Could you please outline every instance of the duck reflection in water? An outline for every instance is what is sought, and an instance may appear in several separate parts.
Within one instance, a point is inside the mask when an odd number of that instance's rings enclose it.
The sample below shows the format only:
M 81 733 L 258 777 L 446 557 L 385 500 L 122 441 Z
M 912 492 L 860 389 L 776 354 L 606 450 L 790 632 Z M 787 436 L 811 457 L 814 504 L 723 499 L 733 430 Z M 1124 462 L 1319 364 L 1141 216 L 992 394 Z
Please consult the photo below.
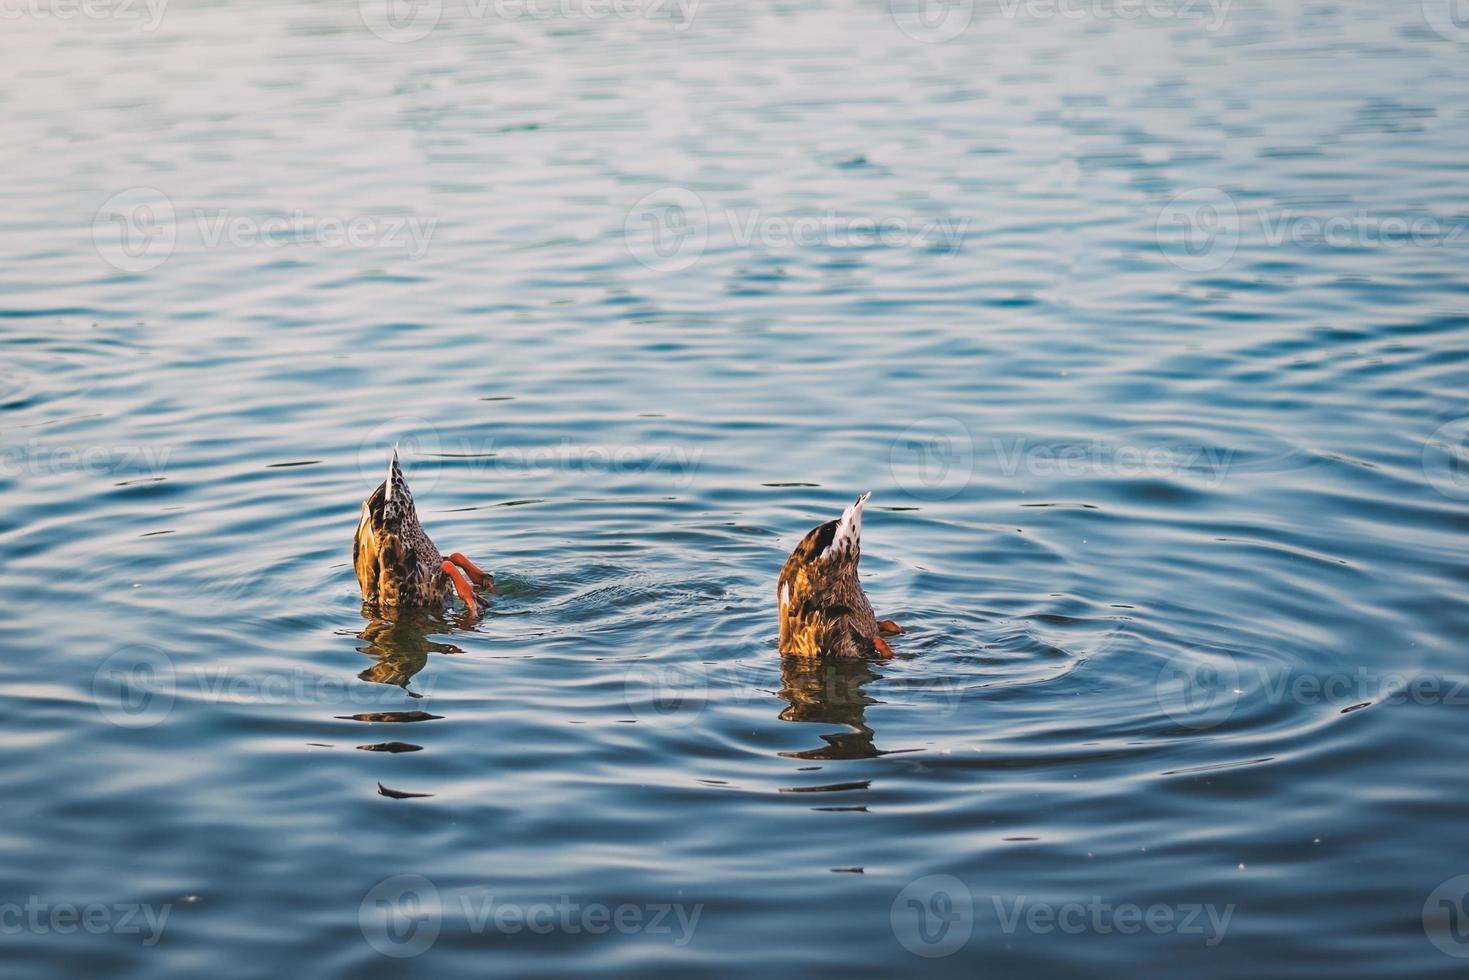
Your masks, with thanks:
M 403 611 L 394 620 L 375 617 L 365 605 L 362 614 L 369 624 L 354 635 L 365 643 L 357 650 L 375 661 L 358 675 L 361 681 L 399 686 L 411 697 L 422 697 L 407 688 L 410 680 L 424 668 L 431 653 L 450 654 L 463 653 L 462 649 L 453 644 L 429 639 L 432 634 L 441 634 L 472 626 L 472 618 L 466 615 L 456 619 L 428 610 Z
M 851 731 L 823 734 L 818 736 L 827 744 L 819 748 L 780 754 L 789 758 L 816 760 L 839 760 L 873 758 L 886 753 L 874 745 L 874 731 L 866 724 L 865 709 L 868 704 L 880 703 L 866 694 L 865 685 L 881 677 L 867 660 L 783 657 L 781 663 L 782 688 L 778 695 L 788 703 L 779 715 L 780 720 L 846 725 Z

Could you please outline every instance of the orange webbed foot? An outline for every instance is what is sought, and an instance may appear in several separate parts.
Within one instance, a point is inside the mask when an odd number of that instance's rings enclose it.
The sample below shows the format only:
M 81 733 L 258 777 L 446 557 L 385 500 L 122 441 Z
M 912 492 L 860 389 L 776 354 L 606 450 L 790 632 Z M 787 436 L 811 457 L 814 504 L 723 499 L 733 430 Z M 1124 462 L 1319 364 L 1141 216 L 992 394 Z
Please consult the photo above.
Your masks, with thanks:
M 495 588 L 492 576 L 482 570 L 469 559 L 461 553 L 455 552 L 448 556 L 448 561 L 460 567 L 474 583 L 478 587 L 494 592 Z
M 887 636 L 900 634 L 902 630 L 896 622 L 890 619 L 879 621 L 877 625 L 881 634 Z
M 878 655 L 883 658 L 889 658 L 893 656 L 893 652 L 890 646 L 880 635 L 873 638 L 874 647 Z
M 472 587 L 460 567 L 450 561 L 446 560 L 442 563 L 441 568 L 450 578 L 454 585 L 456 591 L 468 608 L 471 615 L 477 615 L 477 605 Z

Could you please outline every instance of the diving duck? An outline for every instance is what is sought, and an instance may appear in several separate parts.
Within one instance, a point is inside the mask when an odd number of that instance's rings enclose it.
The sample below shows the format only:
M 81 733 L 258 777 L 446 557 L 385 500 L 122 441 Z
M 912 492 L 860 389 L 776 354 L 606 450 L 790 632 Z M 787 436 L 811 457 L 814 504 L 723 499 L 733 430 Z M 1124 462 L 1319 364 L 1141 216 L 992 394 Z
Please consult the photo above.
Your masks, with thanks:
M 419 522 L 411 492 L 403 476 L 395 446 L 388 465 L 387 476 L 363 504 L 353 548 L 353 564 L 365 603 L 382 608 L 426 607 L 442 602 L 452 585 L 473 616 L 478 612 L 473 586 L 494 591 L 493 578 L 460 553 L 442 556 Z
M 796 547 L 780 571 L 777 588 L 780 652 L 786 656 L 860 658 L 875 655 L 890 657 L 893 651 L 882 636 L 902 632 L 892 620 L 877 621 L 858 579 L 862 509 L 871 492 L 862 494 L 837 520 L 829 521 L 811 530 Z

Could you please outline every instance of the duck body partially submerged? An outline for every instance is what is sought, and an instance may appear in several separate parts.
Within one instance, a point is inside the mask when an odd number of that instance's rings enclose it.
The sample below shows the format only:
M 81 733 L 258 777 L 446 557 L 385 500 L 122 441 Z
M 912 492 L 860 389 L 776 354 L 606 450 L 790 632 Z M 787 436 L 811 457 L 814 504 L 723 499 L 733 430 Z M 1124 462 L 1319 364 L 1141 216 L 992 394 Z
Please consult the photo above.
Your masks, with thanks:
M 893 655 L 884 637 L 901 631 L 891 620 L 878 621 L 858 578 L 862 509 L 871 493 L 864 493 L 836 520 L 825 522 L 808 533 L 793 551 L 780 572 L 777 587 L 781 653 L 788 656 L 852 658 Z
M 477 612 L 474 587 L 493 591 L 493 578 L 457 551 L 444 558 L 420 524 L 412 495 L 403 476 L 395 448 L 391 456 L 386 477 L 363 504 L 353 548 L 353 564 L 364 602 L 384 610 L 433 606 L 446 600 L 451 590 L 458 593 L 472 614 Z

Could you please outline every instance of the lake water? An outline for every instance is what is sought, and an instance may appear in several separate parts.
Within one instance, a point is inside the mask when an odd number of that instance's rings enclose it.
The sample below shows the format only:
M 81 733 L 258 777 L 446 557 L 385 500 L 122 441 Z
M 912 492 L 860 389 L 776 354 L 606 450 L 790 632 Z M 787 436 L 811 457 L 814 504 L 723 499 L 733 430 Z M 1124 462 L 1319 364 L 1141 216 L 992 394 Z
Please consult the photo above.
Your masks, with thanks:
M 1311 977 L 1459 977 L 1469 955 L 1464 767 L 1469 744 L 1469 452 L 1469 26 L 1445 3 L 953 3 L 424 0 L 418 3 L 12 3 L 0 28 L 6 203 L 0 218 L 0 605 L 3 609 L 0 942 L 7 976 L 816 975 Z M 807 667 L 777 657 L 774 577 L 800 535 L 870 488 L 862 570 L 874 607 L 906 627 L 889 662 Z M 358 510 L 397 440 L 429 533 L 495 573 L 501 589 L 476 623 L 446 608 L 386 623 L 364 617 L 349 560 Z

